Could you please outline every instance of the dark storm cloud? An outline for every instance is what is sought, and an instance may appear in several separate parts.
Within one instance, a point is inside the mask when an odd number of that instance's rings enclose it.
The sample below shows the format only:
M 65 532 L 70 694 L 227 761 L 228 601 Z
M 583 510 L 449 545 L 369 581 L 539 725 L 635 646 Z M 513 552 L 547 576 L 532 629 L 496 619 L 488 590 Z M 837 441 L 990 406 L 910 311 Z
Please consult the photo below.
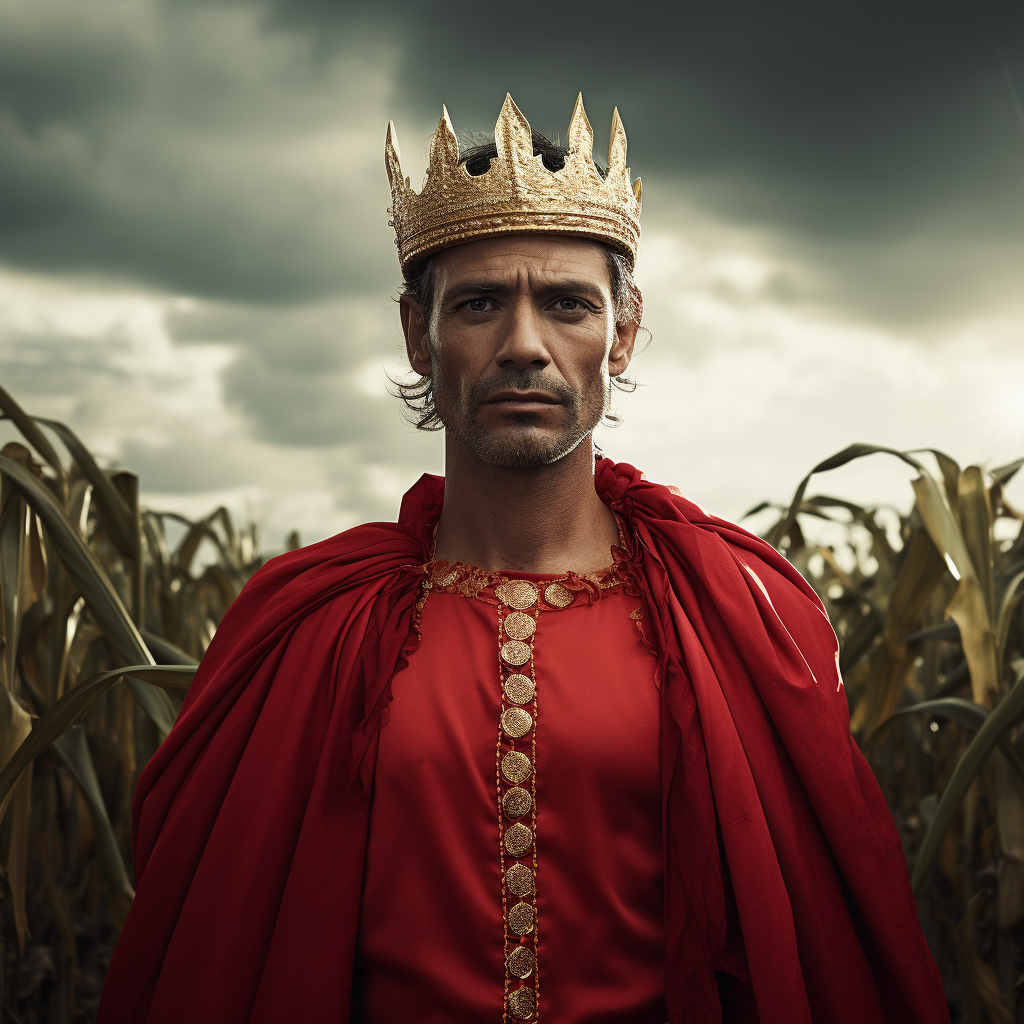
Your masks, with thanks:
M 612 106 L 618 104 L 628 130 L 633 171 L 645 175 L 645 230 L 684 230 L 683 207 L 763 233 L 778 254 L 808 267 L 805 290 L 792 301 L 818 302 L 882 324 L 950 320 L 1013 301 L 1024 266 L 1024 130 L 999 58 L 1024 94 L 1024 9 L 1017 0 L 958 2 L 591 4 L 585 5 L 392 2 L 364 8 L 334 0 L 90 0 L 8 0 L 0 5 L 0 260 L 22 268 L 113 276 L 191 295 L 270 304 L 386 291 L 397 274 L 383 211 L 388 201 L 380 153 L 384 122 L 394 116 L 407 153 L 418 153 L 423 131 L 445 101 L 459 127 L 489 129 L 507 89 L 541 131 L 564 132 L 576 91 L 583 89 L 600 145 L 605 145 Z
M 112 276 L 176 292 L 268 302 L 289 301 L 365 288 L 390 270 L 393 257 L 383 227 L 387 193 L 379 173 L 379 145 L 371 159 L 340 134 L 359 130 L 358 115 L 366 95 L 386 88 L 386 63 L 369 40 L 349 56 L 343 46 L 330 62 L 317 62 L 305 40 L 263 35 L 249 9 L 98 0 L 89 4 L 14 0 L 0 5 L 0 260 L 27 269 Z
M 847 304 L 888 324 L 962 314 L 1013 295 L 1024 267 L 1024 125 L 1009 81 L 1024 96 L 1024 6 L 1014 0 L 963 2 L 762 3 L 594 4 L 560 7 L 532 0 L 511 7 L 474 3 L 409 3 L 389 5 L 379 24 L 406 45 L 397 96 L 423 116 L 436 116 L 442 99 L 459 127 L 490 129 L 505 90 L 509 89 L 535 128 L 564 134 L 573 98 L 582 88 L 600 143 L 606 144 L 610 110 L 617 103 L 627 126 L 633 170 L 646 176 L 645 213 L 648 229 L 672 226 L 671 209 L 680 197 L 725 220 L 766 230 L 782 252 L 794 254 L 816 271 L 819 299 Z M 322 43 L 345 38 L 343 7 L 328 0 L 278 0 L 268 24 L 312 31 Z
M 467 3 L 408 3 L 381 6 L 380 31 L 401 40 L 405 48 L 396 95 L 407 105 L 436 118 L 443 98 L 458 125 L 489 129 L 507 89 L 537 128 L 564 132 L 576 91 L 584 90 L 599 137 L 605 139 L 613 103 L 622 110 L 638 168 L 704 183 L 704 197 L 746 218 L 776 217 L 813 231 L 851 235 L 899 232 L 919 224 L 939 202 L 957 206 L 972 202 L 990 211 L 985 227 L 1001 222 L 994 199 L 1009 200 L 1002 212 L 1021 226 L 1021 173 L 1024 168 L 1024 133 L 1002 74 L 991 30 L 1024 88 L 1024 8 L 1014 0 L 963 2 L 760 3 L 588 4 L 585 9 L 527 0 L 514 6 Z M 344 40 L 345 6 L 326 0 L 278 0 L 267 24 L 300 26 Z

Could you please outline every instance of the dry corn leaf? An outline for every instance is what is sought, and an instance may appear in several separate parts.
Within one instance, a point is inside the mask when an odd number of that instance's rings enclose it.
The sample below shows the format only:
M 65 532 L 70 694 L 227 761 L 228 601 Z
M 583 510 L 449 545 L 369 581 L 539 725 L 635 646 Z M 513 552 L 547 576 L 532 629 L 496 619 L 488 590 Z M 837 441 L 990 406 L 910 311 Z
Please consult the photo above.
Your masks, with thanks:
M 131 557 L 134 549 L 132 518 L 129 510 L 120 494 L 75 433 L 63 423 L 37 417 L 37 422 L 47 425 L 59 436 L 81 473 L 92 486 L 92 495 L 103 514 L 105 524 L 115 545 L 124 556 Z
M 186 691 L 198 666 L 168 666 L 136 665 L 99 673 L 76 686 L 48 709 L 0 772 L 0 801 L 5 798 L 21 773 L 31 760 L 53 743 L 85 715 L 98 695 L 113 686 L 121 679 L 133 676 L 152 684 L 181 691 Z
M 959 480 L 959 516 L 965 544 L 982 591 L 990 623 L 994 621 L 994 600 L 992 538 L 992 514 L 988 493 L 980 467 L 972 466 L 961 472 Z
M 151 663 L 151 656 L 130 616 L 93 553 L 84 543 L 47 490 L 25 470 L 9 459 L 0 455 L 0 472 L 17 486 L 27 501 L 40 516 L 67 572 L 84 598 L 94 618 L 113 648 L 126 663 Z M 165 694 L 130 677 L 129 684 L 139 704 L 164 736 L 171 730 L 175 715 L 173 706 Z
M 63 464 L 52 445 L 37 425 L 35 418 L 29 416 L 6 390 L 0 387 L 0 408 L 4 413 L 18 428 L 23 436 L 53 470 L 57 477 L 66 501 L 67 477 Z
M 999 676 L 996 663 L 995 637 L 982 589 L 964 539 L 948 505 L 932 477 L 924 473 L 912 482 L 925 526 L 935 545 L 943 555 L 949 568 L 959 582 L 953 597 L 946 610 L 959 626 L 964 653 L 970 670 L 973 698 L 980 704 L 991 707 L 999 692 Z

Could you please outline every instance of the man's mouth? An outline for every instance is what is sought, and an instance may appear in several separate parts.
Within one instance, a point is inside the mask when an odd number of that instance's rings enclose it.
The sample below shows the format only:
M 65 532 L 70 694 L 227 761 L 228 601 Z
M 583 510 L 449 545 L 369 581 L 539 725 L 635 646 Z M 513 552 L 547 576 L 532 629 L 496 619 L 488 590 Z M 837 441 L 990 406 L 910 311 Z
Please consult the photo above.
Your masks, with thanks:
M 553 406 L 562 404 L 561 400 L 547 392 L 533 390 L 529 391 L 502 390 L 488 397 L 483 404 L 498 406 L 502 411 L 515 412 L 522 412 L 536 411 L 545 406 Z

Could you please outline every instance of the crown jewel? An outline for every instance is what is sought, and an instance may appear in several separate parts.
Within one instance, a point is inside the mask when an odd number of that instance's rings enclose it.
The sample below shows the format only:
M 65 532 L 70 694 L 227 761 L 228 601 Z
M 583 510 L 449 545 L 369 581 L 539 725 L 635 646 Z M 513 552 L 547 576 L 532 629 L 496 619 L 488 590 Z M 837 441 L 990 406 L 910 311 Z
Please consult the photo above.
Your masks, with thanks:
M 431 141 L 427 175 L 422 189 L 417 195 L 402 171 L 398 142 L 393 122 L 389 122 L 384 156 L 392 191 L 391 214 L 403 273 L 408 275 L 421 259 L 434 252 L 476 239 L 511 233 L 558 233 L 607 241 L 634 265 L 639 242 L 642 187 L 639 178 L 632 186 L 626 160 L 626 136 L 616 107 L 612 121 L 607 174 L 603 179 L 593 160 L 593 132 L 579 95 L 569 124 L 567 152 L 563 168 L 550 172 L 533 152 L 532 128 L 508 94 L 495 126 L 496 157 L 485 174 L 471 175 L 459 161 L 459 145 L 446 108 Z

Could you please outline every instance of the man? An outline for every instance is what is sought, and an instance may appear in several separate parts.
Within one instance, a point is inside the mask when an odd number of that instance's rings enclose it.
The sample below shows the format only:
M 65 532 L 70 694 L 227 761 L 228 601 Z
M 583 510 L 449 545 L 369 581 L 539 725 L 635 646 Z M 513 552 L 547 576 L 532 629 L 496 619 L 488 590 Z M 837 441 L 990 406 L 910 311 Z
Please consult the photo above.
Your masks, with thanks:
M 617 112 L 606 174 L 592 161 L 592 131 L 578 100 L 564 151 L 539 139 L 508 97 L 491 147 L 462 158 L 446 113 L 434 137 L 424 191 L 410 190 L 390 127 L 386 149 L 399 254 L 406 282 L 400 313 L 416 384 L 404 390 L 424 426 L 446 427 L 446 479 L 425 477 L 405 496 L 398 524 L 370 524 L 273 561 L 255 576 L 220 627 L 172 732 L 140 779 L 132 822 L 139 890 L 108 975 L 99 1021 L 516 1022 L 656 1024 L 720 1020 L 782 1024 L 946 1021 L 942 984 L 920 929 L 896 831 L 874 779 L 850 736 L 834 636 L 815 594 L 775 550 L 624 466 L 594 460 L 592 432 L 605 410 L 611 381 L 627 371 L 642 308 L 631 274 L 639 240 L 640 184 L 631 185 Z

